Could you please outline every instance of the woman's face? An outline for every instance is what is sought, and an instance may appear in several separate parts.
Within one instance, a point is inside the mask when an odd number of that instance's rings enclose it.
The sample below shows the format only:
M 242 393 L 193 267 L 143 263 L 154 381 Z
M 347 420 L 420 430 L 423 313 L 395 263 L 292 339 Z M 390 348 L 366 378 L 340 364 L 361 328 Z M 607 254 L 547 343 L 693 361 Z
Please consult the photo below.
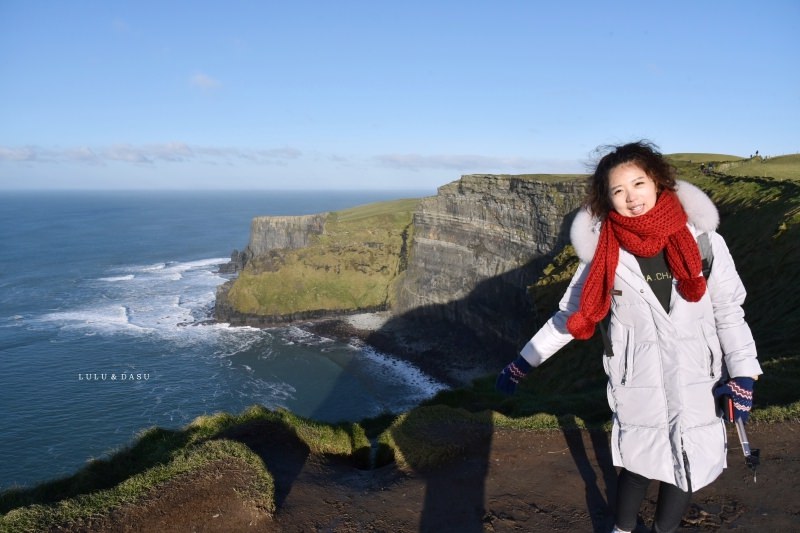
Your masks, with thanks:
M 658 191 L 655 181 L 648 176 L 643 170 L 633 163 L 627 163 L 614 167 L 609 174 L 609 196 L 612 207 L 618 214 L 628 217 L 635 217 L 643 215 L 655 206 Z

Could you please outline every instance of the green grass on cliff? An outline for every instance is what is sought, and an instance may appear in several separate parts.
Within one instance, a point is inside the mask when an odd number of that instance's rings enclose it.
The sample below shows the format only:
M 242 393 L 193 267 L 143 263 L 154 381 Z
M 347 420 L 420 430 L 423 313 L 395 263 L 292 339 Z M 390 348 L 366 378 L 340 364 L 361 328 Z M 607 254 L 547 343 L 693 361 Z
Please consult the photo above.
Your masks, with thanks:
M 394 292 L 393 287 L 403 270 L 406 256 L 405 246 L 410 238 L 412 214 L 420 199 L 405 199 L 366 205 L 331 213 L 326 220 L 323 234 L 317 237 L 312 244 L 303 249 L 275 251 L 266 258 L 254 258 L 235 281 L 228 294 L 229 303 L 238 312 L 263 316 L 279 316 L 308 311 L 379 309 L 391 304 Z
M 740 157 L 714 154 L 696 154 L 687 153 L 683 154 L 671 154 L 667 156 L 678 164 L 691 164 L 710 163 L 714 164 L 714 171 L 719 174 L 740 177 L 752 177 L 771 178 L 781 180 L 785 179 L 796 180 L 800 179 L 800 154 L 792 154 L 765 158 L 760 156 L 745 158 Z
M 175 448 L 166 464 L 156 463 L 146 471 L 125 477 L 118 484 L 99 490 L 90 489 L 90 485 L 108 485 L 101 472 L 109 468 L 124 469 L 129 461 L 121 457 L 107 462 L 106 467 L 93 464 L 81 471 L 74 477 L 61 482 L 62 487 L 55 488 L 56 483 L 45 484 L 32 491 L 11 491 L 0 495 L 0 504 L 7 513 L 0 516 L 0 531 L 17 533 L 28 532 L 54 531 L 69 524 L 83 524 L 88 520 L 108 513 L 111 509 L 141 501 L 152 491 L 164 486 L 167 482 L 216 463 L 239 467 L 252 473 L 252 483 L 240 496 L 269 513 L 274 512 L 274 484 L 272 476 L 263 467 L 259 457 L 245 446 L 231 441 L 216 440 L 202 442 L 195 446 Z M 148 436 L 144 436 L 137 446 L 137 450 L 150 444 Z M 56 494 L 65 496 L 55 500 Z M 66 493 L 62 492 L 68 484 L 69 488 Z M 86 488 L 78 489 L 83 484 Z
M 720 165 L 719 172 L 728 175 L 742 177 L 769 177 L 777 179 L 800 179 L 798 175 L 798 167 L 800 167 L 800 154 L 796 154 L 765 158 L 757 157 L 741 161 Z
M 153 491 L 165 486 L 169 481 L 188 475 L 214 463 L 234 464 L 249 471 L 252 482 L 240 495 L 268 513 L 275 511 L 273 476 L 265 467 L 264 459 L 254 451 L 259 446 L 251 446 L 255 437 L 261 446 L 273 436 L 281 442 L 293 442 L 313 454 L 351 457 L 355 466 L 368 466 L 370 444 L 360 424 L 324 424 L 305 419 L 283 410 L 271 411 L 259 406 L 254 406 L 238 415 L 222 413 L 198 418 L 182 429 L 177 431 L 155 428 L 145 430 L 131 447 L 116 452 L 107 459 L 93 461 L 74 475 L 30 488 L 13 489 L 0 493 L 0 532 L 34 532 L 55 530 L 61 526 L 108 513 L 113 508 L 142 501 Z
M 740 161 L 745 159 L 739 156 L 707 153 L 675 153 L 673 154 L 668 154 L 667 157 L 675 161 L 681 161 L 700 164 L 701 163 L 716 163 L 734 161 Z

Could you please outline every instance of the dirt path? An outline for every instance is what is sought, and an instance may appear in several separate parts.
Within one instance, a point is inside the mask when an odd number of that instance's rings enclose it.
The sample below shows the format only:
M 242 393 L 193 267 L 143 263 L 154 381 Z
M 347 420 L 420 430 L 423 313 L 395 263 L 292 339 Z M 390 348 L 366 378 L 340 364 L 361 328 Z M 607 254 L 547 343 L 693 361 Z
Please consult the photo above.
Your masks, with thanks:
M 244 499 L 236 489 L 247 484 L 247 474 L 233 465 L 215 465 L 191 478 L 178 480 L 154 494 L 146 503 L 126 508 L 72 530 L 115 531 L 171 531 L 366 532 L 486 532 L 553 531 L 606 532 L 613 521 L 607 502 L 612 498 L 615 480 L 606 433 L 573 432 L 534 432 L 494 428 L 491 436 L 454 462 L 430 472 L 403 473 L 391 466 L 369 471 L 358 470 L 341 461 L 315 457 L 285 439 L 279 446 L 260 444 L 258 432 L 236 436 L 260 454 L 276 477 L 278 510 L 271 518 Z M 750 440 L 763 451 L 756 484 L 744 463 L 735 433 L 730 433 L 729 467 L 715 483 L 697 493 L 683 523 L 683 531 L 800 531 L 800 424 L 751 425 Z M 641 511 L 648 525 L 653 513 L 655 493 L 652 489 Z M 642 524 L 636 531 L 648 531 Z

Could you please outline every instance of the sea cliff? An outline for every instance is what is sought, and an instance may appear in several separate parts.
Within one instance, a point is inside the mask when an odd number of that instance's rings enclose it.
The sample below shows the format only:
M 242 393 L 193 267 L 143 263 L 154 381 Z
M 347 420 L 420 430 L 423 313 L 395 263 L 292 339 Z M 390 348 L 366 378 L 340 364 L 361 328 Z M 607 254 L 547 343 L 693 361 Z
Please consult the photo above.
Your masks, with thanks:
M 403 354 L 429 370 L 434 357 L 447 357 L 450 368 L 456 352 L 476 374 L 495 366 L 524 341 L 537 320 L 530 288 L 542 274 L 542 270 L 567 243 L 570 216 L 578 209 L 585 194 L 585 180 L 575 175 L 466 175 L 439 188 L 435 196 L 418 199 L 408 211 L 398 211 L 394 202 L 370 207 L 367 214 L 330 213 L 301 217 L 257 217 L 252 223 L 249 243 L 243 252 L 234 252 L 229 270 L 240 270 L 239 277 L 218 288 L 215 319 L 231 323 L 264 326 L 294 321 L 328 318 L 337 314 L 387 310 L 391 316 L 382 329 L 365 337 L 367 341 L 394 352 L 414 345 Z M 330 292 L 325 283 L 347 285 L 350 289 L 337 288 L 338 301 L 324 305 L 317 301 L 296 302 L 278 311 L 260 303 L 270 297 L 256 292 L 284 290 L 291 270 L 295 293 Z M 379 296 L 355 302 L 353 294 L 374 285 Z M 306 280 L 317 275 L 326 280 L 312 284 Z M 423 348 L 419 343 L 421 336 L 429 340 Z M 395 215 L 387 224 L 387 212 Z

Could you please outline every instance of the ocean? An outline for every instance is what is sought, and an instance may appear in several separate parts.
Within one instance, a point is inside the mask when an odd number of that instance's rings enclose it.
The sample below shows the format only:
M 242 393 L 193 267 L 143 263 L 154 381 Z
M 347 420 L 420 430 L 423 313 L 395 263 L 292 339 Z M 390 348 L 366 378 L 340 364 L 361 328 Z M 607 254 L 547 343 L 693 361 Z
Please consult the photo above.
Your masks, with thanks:
M 427 195 L 408 191 L 281 192 L 0 192 L 0 388 L 3 397 L 0 413 L 0 489 L 24 486 L 71 474 L 93 458 L 101 458 L 133 442 L 139 432 L 153 426 L 179 429 L 198 416 L 222 411 L 237 413 L 254 404 L 287 409 L 302 416 L 326 422 L 354 421 L 386 412 L 403 412 L 444 387 L 409 364 L 355 342 L 347 344 L 315 335 L 297 325 L 263 330 L 209 322 L 216 287 L 228 278 L 217 272 L 234 248 L 243 249 L 247 245 L 251 218 L 261 215 L 301 215 L 346 208 L 382 200 Z

